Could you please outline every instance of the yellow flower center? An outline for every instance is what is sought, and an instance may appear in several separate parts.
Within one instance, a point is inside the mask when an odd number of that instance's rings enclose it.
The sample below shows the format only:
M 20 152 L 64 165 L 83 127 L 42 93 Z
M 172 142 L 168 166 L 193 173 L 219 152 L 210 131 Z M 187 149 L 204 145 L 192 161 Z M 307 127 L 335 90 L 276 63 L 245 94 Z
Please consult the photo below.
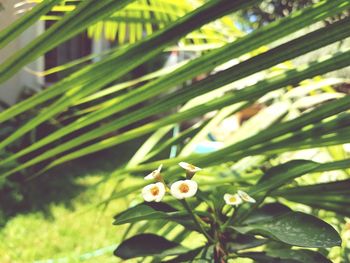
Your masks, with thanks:
M 159 188 L 156 186 L 155 186 L 151 188 L 150 191 L 153 196 L 157 196 L 159 193 Z
M 229 201 L 233 203 L 237 202 L 237 198 L 234 196 L 233 196 L 229 198 Z
M 196 168 L 194 165 L 190 164 L 188 164 L 188 169 L 191 170 L 195 170 Z
M 181 193 L 187 193 L 189 190 L 189 186 L 187 184 L 183 183 L 181 185 L 180 183 L 179 189 Z

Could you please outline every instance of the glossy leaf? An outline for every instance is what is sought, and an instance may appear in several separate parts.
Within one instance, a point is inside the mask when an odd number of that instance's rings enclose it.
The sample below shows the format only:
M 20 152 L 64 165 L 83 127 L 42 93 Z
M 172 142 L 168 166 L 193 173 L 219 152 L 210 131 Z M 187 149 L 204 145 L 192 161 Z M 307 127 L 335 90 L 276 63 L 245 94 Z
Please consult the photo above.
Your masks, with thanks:
M 135 223 L 144 220 L 150 221 L 155 220 L 166 220 L 175 222 L 180 224 L 184 226 L 189 230 L 199 231 L 193 222 L 190 215 L 189 216 L 186 210 L 180 211 L 176 209 L 171 206 L 164 203 L 147 203 L 138 205 L 134 207 L 130 208 L 119 214 L 114 217 L 115 220 L 113 224 L 118 225 L 129 223 Z M 194 212 L 200 216 L 208 216 L 208 214 L 204 212 Z
M 260 221 L 272 220 L 275 217 L 291 212 L 291 210 L 289 207 L 279 203 L 268 203 L 259 208 L 253 210 L 252 212 L 247 219 L 244 220 L 244 224 L 254 224 L 259 222 Z
M 258 234 L 272 238 L 276 240 L 290 245 L 302 247 L 325 248 L 337 246 L 341 246 L 341 239 L 339 235 L 333 227 L 321 220 L 313 216 L 299 212 L 290 212 L 269 220 L 245 226 L 236 226 L 232 227 L 239 232 L 245 234 L 249 233 L 254 234 Z
M 143 204 L 138 205 L 134 207 L 130 208 L 114 217 L 115 220 L 113 224 L 118 225 L 129 223 L 133 223 L 138 222 L 142 220 L 147 220 L 164 219 L 168 217 L 168 216 L 169 215 L 165 213 L 176 213 L 177 210 L 163 203 L 160 204 L 164 207 L 163 208 L 162 210 L 152 208 L 151 205 Z
M 141 234 L 128 239 L 121 243 L 118 247 L 113 254 L 123 259 L 129 259 L 133 258 L 149 256 L 158 257 L 162 257 L 182 254 L 188 252 L 188 249 L 175 242 L 172 242 L 162 237 L 152 234 Z
M 322 263 L 330 263 L 332 262 L 321 254 L 317 252 L 309 250 L 293 250 L 281 249 L 279 250 L 273 250 L 265 252 L 250 252 L 239 254 L 240 257 L 250 258 L 258 262 L 265 263 Z

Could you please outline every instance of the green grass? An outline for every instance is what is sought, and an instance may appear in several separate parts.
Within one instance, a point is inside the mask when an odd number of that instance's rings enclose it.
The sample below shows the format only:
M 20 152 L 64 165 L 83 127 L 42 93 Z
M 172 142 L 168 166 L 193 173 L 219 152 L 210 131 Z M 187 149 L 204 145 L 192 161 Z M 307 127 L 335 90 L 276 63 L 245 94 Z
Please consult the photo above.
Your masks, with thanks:
M 126 226 L 112 226 L 113 216 L 117 213 L 125 209 L 132 200 L 122 199 L 111 201 L 106 208 L 95 206 L 108 197 L 116 185 L 116 179 L 112 178 L 106 182 L 96 185 L 100 180 L 104 178 L 120 165 L 127 161 L 138 146 L 139 142 L 132 143 L 81 159 L 72 163 L 58 168 L 27 183 L 23 186 L 25 190 L 23 194 L 24 199 L 18 205 L 8 204 L 8 208 L 3 202 L 0 208 L 14 211 L 8 218 L 3 228 L 0 228 L 0 263 L 27 263 L 50 259 L 66 259 L 53 261 L 49 263 L 82 262 L 118 262 L 117 258 L 113 256 L 113 251 L 125 231 Z M 129 178 L 121 187 L 132 184 Z M 104 254 L 99 256 L 94 256 L 92 252 Z M 106 249 L 101 251 L 101 247 Z
M 125 227 L 117 227 L 112 226 L 112 218 L 115 213 L 126 208 L 126 201 L 121 199 L 111 202 L 104 212 L 97 208 L 90 210 L 92 204 L 98 203 L 101 199 L 106 188 L 111 188 L 112 183 L 100 187 L 95 191 L 87 190 L 82 192 L 71 201 L 71 207 L 61 204 L 50 204 L 48 209 L 50 213 L 49 217 L 42 212 L 35 211 L 25 214 L 18 215 L 8 221 L 6 225 L 2 230 L 0 234 L 0 262 L 5 263 L 24 263 L 53 258 L 70 257 L 69 262 L 80 262 L 77 259 L 79 255 L 116 244 L 120 239 Z M 97 180 L 101 176 L 86 176 L 88 177 L 76 179 L 78 184 L 87 185 L 91 184 Z M 104 256 L 97 257 L 99 262 L 116 262 L 116 258 L 108 251 Z M 96 262 L 96 257 L 85 261 L 86 262 Z

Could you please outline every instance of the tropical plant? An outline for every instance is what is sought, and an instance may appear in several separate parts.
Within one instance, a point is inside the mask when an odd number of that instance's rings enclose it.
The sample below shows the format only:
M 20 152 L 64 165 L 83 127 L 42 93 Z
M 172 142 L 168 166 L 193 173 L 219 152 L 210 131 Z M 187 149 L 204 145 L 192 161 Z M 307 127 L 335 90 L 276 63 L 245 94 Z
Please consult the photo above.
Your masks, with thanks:
M 320 249 L 341 245 L 341 238 L 331 225 L 312 215 L 293 211 L 287 206 L 288 200 L 315 208 L 335 212 L 339 215 L 348 216 L 348 175 L 343 181 L 320 183 L 315 180 L 309 185 L 297 185 L 289 184 L 302 175 L 350 168 L 350 162 L 345 153 L 343 159 L 322 163 L 292 158 L 282 163 L 283 155 L 303 149 L 310 149 L 340 145 L 349 142 L 349 96 L 339 93 L 324 96 L 319 90 L 328 84 L 316 85 L 321 75 L 350 66 L 350 53 L 348 49 L 319 58 L 308 64 L 297 67 L 289 66 L 285 62 L 350 37 L 350 18 L 346 17 L 300 36 L 293 34 L 325 19 L 344 12 L 350 5 L 348 0 L 325 0 L 270 23 L 243 36 L 238 35 L 220 47 L 200 54 L 190 61 L 137 80 L 110 86 L 133 69 L 162 53 L 192 32 L 222 17 L 230 18 L 229 14 L 259 4 L 260 0 L 211 0 L 178 18 L 141 40 L 123 47 L 112 49 L 99 60 L 81 68 L 52 86 L 0 113 L 0 122 L 8 122 L 30 109 L 39 108 L 41 113 L 26 122 L 0 142 L 0 149 L 4 149 L 49 120 L 59 121 L 69 108 L 74 112 L 72 120 L 35 142 L 1 160 L 0 165 L 5 167 L 15 161 L 20 163 L 2 173 L 3 180 L 21 171 L 27 177 L 44 173 L 49 169 L 80 157 L 147 135 L 151 136 L 125 167 L 118 168 L 110 177 L 119 183 L 130 176 L 149 171 L 163 164 L 167 175 L 158 179 L 158 192 L 178 181 L 180 168 L 175 165 L 184 160 L 206 168 L 195 177 L 200 190 L 192 199 L 179 201 L 167 196 L 162 203 L 141 203 L 116 216 L 115 223 L 136 225 L 141 219 L 151 222 L 137 229 L 138 234 L 124 241 L 116 251 L 116 255 L 125 258 L 152 256 L 155 261 L 174 256 L 173 262 L 189 261 L 197 258 L 214 259 L 218 262 L 231 258 L 250 258 L 258 262 L 329 262 L 324 255 L 328 252 Z M 22 49 L 9 57 L 0 67 L 0 82 L 7 80 L 27 64 L 76 34 L 113 16 L 133 1 L 129 0 L 114 0 L 102 1 L 82 0 L 59 19 L 54 25 Z M 247 122 L 239 132 L 225 141 L 222 148 L 206 154 L 195 153 L 195 147 L 221 120 L 257 103 L 267 106 L 255 116 L 264 122 Z M 43 1 L 0 34 L 0 48 L 7 44 L 61 1 Z M 140 182 L 123 190 L 116 188 L 102 205 L 112 199 L 139 192 L 147 184 Z M 180 124 L 216 110 L 210 119 L 183 129 Z M 235 208 L 224 206 L 225 193 L 229 204 L 235 202 L 229 198 L 256 200 L 254 204 L 243 204 Z M 302 97 L 317 92 L 311 96 L 313 103 L 311 108 L 300 106 Z M 159 236 L 180 225 L 184 226 L 178 233 L 167 236 L 171 241 Z M 150 117 L 157 117 L 145 124 L 126 130 L 124 128 Z M 180 244 L 192 239 L 199 238 L 194 247 L 186 248 Z M 188 81 L 204 73 L 206 78 L 183 85 Z M 172 150 L 170 158 L 161 159 L 168 150 Z M 320 248 L 319 251 L 300 249 L 295 247 Z M 314 196 L 321 188 L 324 196 Z M 154 234 L 141 234 L 148 228 Z M 248 171 L 253 167 L 259 167 L 253 174 Z M 145 107 L 133 107 L 145 101 Z M 175 133 L 171 138 L 167 136 L 172 129 Z M 161 113 L 170 113 L 165 117 L 158 118 Z M 39 165 L 41 171 L 29 169 Z M 160 223 L 166 225 L 165 229 L 159 230 Z M 348 80 L 335 80 L 342 84 Z M 252 199 L 242 193 L 242 188 Z M 245 251 L 250 247 L 258 250 Z M 188 137 L 194 138 L 186 143 Z

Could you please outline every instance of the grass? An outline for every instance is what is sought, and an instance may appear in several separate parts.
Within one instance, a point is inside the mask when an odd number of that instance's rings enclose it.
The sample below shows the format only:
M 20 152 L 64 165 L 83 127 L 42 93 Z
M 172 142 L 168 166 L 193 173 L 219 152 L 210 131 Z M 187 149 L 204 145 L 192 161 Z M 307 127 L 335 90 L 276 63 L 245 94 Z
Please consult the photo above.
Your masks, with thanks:
M 10 220 L 2 230 L 0 236 L 0 262 L 7 263 L 33 262 L 38 260 L 67 257 L 71 259 L 67 262 L 78 262 L 78 256 L 95 250 L 116 244 L 119 240 L 123 232 L 123 227 L 117 228 L 112 225 L 112 218 L 115 213 L 126 208 L 126 201 L 120 200 L 111 202 L 105 211 L 93 209 L 89 211 L 91 204 L 95 204 L 101 201 L 102 191 L 102 187 L 96 192 L 87 190 L 82 192 L 71 201 L 72 208 L 61 204 L 50 204 L 49 209 L 51 214 L 49 218 L 42 212 L 33 212 L 16 216 Z M 91 184 L 101 177 L 97 175 L 95 176 L 89 176 L 82 179 L 77 179 L 78 183 L 85 185 Z M 112 252 L 107 252 L 107 254 L 99 258 L 99 262 L 115 262 L 116 258 L 112 256 Z M 96 262 L 96 257 L 86 261 L 87 262 Z
M 122 199 L 111 201 L 107 207 L 95 207 L 98 203 L 107 198 L 116 185 L 115 178 L 96 186 L 96 184 L 118 166 L 128 160 L 138 144 L 133 145 L 125 145 L 93 156 L 89 156 L 74 163 L 54 170 L 32 182 L 27 183 L 24 198 L 16 208 L 9 205 L 8 209 L 17 210 L 7 220 L 5 225 L 0 230 L 0 263 L 23 263 L 38 262 L 43 263 L 88 262 L 118 262 L 117 258 L 113 256 L 113 251 L 120 240 L 125 230 L 125 226 L 116 227 L 112 225 L 114 215 L 126 208 L 130 200 Z M 130 184 L 130 179 L 123 185 Z M 59 259 L 54 261 L 47 261 L 50 259 Z

